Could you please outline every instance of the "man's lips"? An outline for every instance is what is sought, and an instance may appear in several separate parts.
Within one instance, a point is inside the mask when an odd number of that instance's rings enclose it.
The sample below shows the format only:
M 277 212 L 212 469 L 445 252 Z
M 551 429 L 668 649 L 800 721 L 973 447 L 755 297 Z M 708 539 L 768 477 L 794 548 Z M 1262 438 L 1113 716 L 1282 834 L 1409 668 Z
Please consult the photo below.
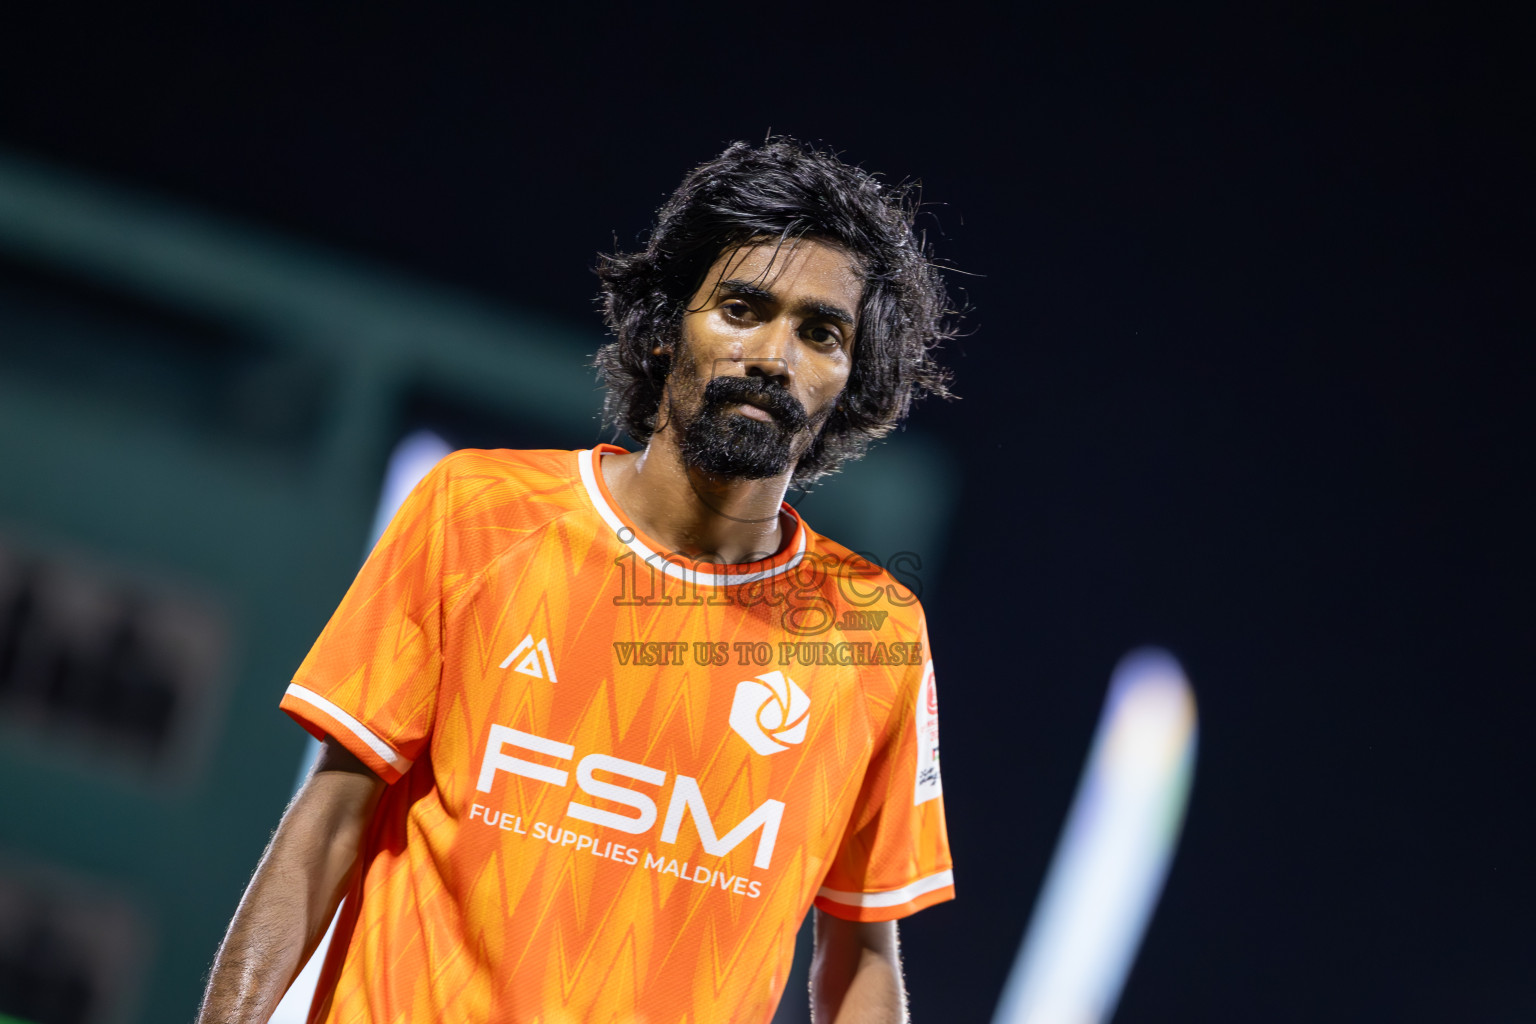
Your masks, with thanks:
M 745 416 L 767 422 L 775 422 L 775 417 L 766 407 L 756 402 L 750 400 L 737 404 L 737 410 Z
M 775 424 L 783 429 L 798 431 L 805 426 L 806 420 L 802 407 L 787 391 L 771 387 L 753 386 L 743 378 L 716 377 L 705 387 L 704 408 L 714 415 L 733 413 L 762 422 Z

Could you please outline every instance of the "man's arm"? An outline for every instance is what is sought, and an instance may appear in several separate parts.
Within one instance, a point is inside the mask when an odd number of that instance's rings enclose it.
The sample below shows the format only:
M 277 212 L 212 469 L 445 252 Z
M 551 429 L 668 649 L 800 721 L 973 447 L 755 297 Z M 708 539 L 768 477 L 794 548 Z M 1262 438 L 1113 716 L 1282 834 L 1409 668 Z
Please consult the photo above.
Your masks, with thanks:
M 819 1024 L 904 1024 L 907 1020 L 907 1006 L 900 964 L 896 921 L 856 923 L 815 911 L 815 949 L 811 967 L 811 996 L 813 1020 Z
M 213 965 L 197 1024 L 260 1024 L 267 1021 L 302 964 L 314 950 L 352 879 L 365 829 L 383 789 L 383 781 L 336 741 L 327 738 L 318 762 L 285 813 L 239 905 Z

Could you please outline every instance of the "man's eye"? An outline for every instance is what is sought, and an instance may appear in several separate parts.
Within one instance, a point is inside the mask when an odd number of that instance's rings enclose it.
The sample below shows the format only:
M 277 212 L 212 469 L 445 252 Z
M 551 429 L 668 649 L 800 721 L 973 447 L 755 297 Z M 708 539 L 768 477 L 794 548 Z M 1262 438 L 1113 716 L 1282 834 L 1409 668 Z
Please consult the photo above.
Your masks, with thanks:
M 736 319 L 745 319 L 749 318 L 752 312 L 751 308 L 748 304 L 738 301 L 726 302 L 722 307 L 731 318 Z
M 840 339 L 836 333 L 827 327 L 817 326 L 808 329 L 806 333 L 810 340 L 818 344 L 827 345 L 835 345 L 840 343 Z

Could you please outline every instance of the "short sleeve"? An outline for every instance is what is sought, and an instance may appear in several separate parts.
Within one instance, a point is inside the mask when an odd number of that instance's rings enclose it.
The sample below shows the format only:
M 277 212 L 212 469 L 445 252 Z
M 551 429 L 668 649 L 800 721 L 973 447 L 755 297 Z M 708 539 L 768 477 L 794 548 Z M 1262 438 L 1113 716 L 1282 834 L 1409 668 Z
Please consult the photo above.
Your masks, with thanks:
M 333 736 L 387 782 L 394 783 L 407 772 L 430 738 L 441 674 L 444 541 L 451 455 L 426 475 L 411 492 L 379 540 L 338 607 L 296 673 L 279 706 L 315 737 Z
M 879 737 L 851 821 L 814 901 L 819 909 L 834 916 L 855 921 L 895 920 L 956 896 L 945 822 L 939 766 L 937 702 L 934 670 L 925 626 L 921 627 L 922 664 L 902 672 L 883 736 Z

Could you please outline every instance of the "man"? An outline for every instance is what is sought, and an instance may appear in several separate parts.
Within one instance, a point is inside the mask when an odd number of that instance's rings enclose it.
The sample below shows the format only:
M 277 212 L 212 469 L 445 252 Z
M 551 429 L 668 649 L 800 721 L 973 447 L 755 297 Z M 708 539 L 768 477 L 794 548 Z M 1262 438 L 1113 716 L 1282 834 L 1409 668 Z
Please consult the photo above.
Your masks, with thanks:
M 875 566 L 812 531 L 782 499 L 787 487 L 824 477 L 902 420 L 916 395 L 948 392 L 930 351 L 946 335 L 943 286 L 912 231 L 910 209 L 863 172 L 782 139 L 757 148 L 739 144 L 692 172 L 665 206 L 644 252 L 607 258 L 599 269 L 613 341 L 598 353 L 610 415 L 644 450 L 462 451 L 443 459 L 401 508 L 283 697 L 282 708 L 325 743 L 321 759 L 285 815 L 248 888 L 213 967 L 201 1021 L 264 1021 L 346 896 L 310 1019 L 317 1021 L 769 1021 L 784 988 L 799 922 L 816 905 L 812 1001 L 819 1022 L 905 1020 L 895 920 L 954 895 L 938 775 L 936 704 L 925 623 L 916 597 Z

